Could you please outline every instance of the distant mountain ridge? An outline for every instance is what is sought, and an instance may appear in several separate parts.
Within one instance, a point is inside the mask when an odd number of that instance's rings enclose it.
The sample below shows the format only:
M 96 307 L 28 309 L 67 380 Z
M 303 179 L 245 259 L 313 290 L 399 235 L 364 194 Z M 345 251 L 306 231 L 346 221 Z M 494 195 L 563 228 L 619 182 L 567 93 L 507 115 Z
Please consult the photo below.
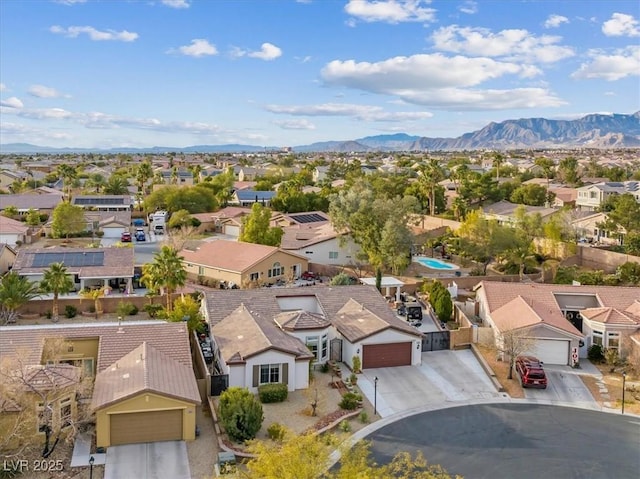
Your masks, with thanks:
M 640 111 L 633 114 L 590 114 L 575 120 L 553 120 L 542 118 L 535 118 L 508 120 L 498 123 L 492 122 L 479 130 L 464 134 L 456 138 L 436 138 L 413 136 L 402 133 L 387 135 L 380 135 L 345 141 L 328 141 L 293 147 L 293 152 L 349 152 L 453 150 L 543 148 L 640 148 Z M 0 153 L 48 153 L 52 154 L 77 153 L 128 153 L 132 154 L 177 152 L 192 153 L 224 153 L 273 151 L 281 148 L 239 144 L 217 145 L 198 145 L 181 148 L 171 147 L 133 148 L 92 149 L 43 147 L 24 143 L 0 144 Z

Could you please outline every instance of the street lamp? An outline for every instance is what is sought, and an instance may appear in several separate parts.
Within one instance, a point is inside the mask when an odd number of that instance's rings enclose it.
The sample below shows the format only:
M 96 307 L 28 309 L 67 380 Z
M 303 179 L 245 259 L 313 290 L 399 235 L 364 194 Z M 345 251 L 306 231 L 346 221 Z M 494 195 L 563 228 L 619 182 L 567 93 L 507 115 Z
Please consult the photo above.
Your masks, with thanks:
M 626 379 L 626 372 L 623 372 L 622 375 L 623 380 L 622 385 L 622 400 L 621 413 L 624 414 L 625 403 L 625 399 Z
M 377 414 L 377 390 L 378 378 L 377 375 L 374 379 L 374 416 L 378 415 Z
M 90 470 L 90 479 L 93 479 L 93 467 L 95 460 L 94 456 L 90 456 L 89 460 Z

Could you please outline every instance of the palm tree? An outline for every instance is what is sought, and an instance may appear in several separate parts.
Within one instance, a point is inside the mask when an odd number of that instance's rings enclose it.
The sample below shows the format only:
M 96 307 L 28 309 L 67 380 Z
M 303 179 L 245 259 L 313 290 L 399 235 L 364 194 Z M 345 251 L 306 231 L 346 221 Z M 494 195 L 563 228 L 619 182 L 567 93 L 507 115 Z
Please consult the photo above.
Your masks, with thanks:
M 128 183 L 127 179 L 122 176 L 118 175 L 112 175 L 109 179 L 104 187 L 105 194 L 116 195 L 124 195 L 128 193 Z
M 141 280 L 148 288 L 161 287 L 166 295 L 166 308 L 168 314 L 172 311 L 172 304 L 171 297 L 178 287 L 182 286 L 186 283 L 187 276 L 183 261 L 183 257 L 179 256 L 177 250 L 165 245 L 160 251 L 155 253 L 154 258 L 154 262 L 143 265 L 143 274 Z
M 58 301 L 59 295 L 68 293 L 74 289 L 74 283 L 72 279 L 63 263 L 51 263 L 47 269 L 43 272 L 43 278 L 40 283 L 41 290 L 45 293 L 52 293 L 53 295 L 52 318 L 54 322 L 57 322 L 59 318 L 59 308 Z
M 433 158 L 430 158 L 427 164 L 421 168 L 421 175 L 419 179 L 419 182 L 422 188 L 427 191 L 429 200 L 429 208 L 431 217 L 435 215 L 435 191 L 438 183 L 444 179 L 444 172 L 437 159 Z
M 512 263 L 518 265 L 519 271 L 519 278 L 521 282 L 524 278 L 525 268 L 528 266 L 532 266 L 536 265 L 535 256 L 532 251 L 532 243 L 521 242 L 503 253 L 507 260 Z
M 495 153 L 494 156 L 493 163 L 493 167 L 497 168 L 496 169 L 496 180 L 499 181 L 500 175 L 500 166 L 505 163 L 505 159 L 503 155 L 499 153 Z
M 73 180 L 77 179 L 77 172 L 76 167 L 65 163 L 57 166 L 57 173 L 59 177 L 63 179 L 64 186 L 67 190 L 67 196 L 69 199 L 71 195 L 71 191 Z
M 25 277 L 21 276 L 14 272 L 10 272 L 1 279 L 0 284 L 0 320 L 1 324 L 11 323 L 16 321 L 19 307 L 36 297 L 40 295 L 38 285 L 31 282 Z
M 151 163 L 146 160 L 141 163 L 138 166 L 136 174 L 136 180 L 138 187 L 139 192 L 145 193 L 145 185 L 149 179 L 153 178 L 153 171 Z
M 86 299 L 90 299 L 94 301 L 94 305 L 96 320 L 103 311 L 102 308 L 101 299 L 105 294 L 105 288 L 103 287 L 101 288 L 92 290 L 88 289 L 83 290 L 79 293 L 81 297 Z

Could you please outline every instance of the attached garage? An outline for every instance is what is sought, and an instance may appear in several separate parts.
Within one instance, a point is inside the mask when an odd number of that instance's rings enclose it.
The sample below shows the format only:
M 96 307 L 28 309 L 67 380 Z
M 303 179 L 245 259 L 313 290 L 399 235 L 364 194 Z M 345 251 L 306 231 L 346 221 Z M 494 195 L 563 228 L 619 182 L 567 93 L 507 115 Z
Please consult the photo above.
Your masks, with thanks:
M 229 224 L 225 224 L 223 228 L 223 233 L 230 236 L 239 237 L 240 233 L 240 226 L 236 225 Z
M 546 364 L 552 364 L 565 365 L 569 364 L 570 357 L 570 341 L 566 340 L 537 339 L 535 342 L 535 346 L 530 353 L 535 356 Z
M 118 445 L 136 443 L 142 443 L 160 441 L 179 440 L 183 440 L 183 411 L 179 409 L 173 410 L 110 414 L 110 433 L 111 445 Z
M 363 369 L 372 368 L 377 368 L 403 366 L 412 365 L 412 342 L 398 342 L 395 343 L 363 345 L 363 356 L 362 365 Z
M 128 227 L 120 226 L 110 226 L 106 227 L 102 227 L 102 230 L 104 234 L 103 237 L 108 238 L 120 238 L 122 233 L 126 231 L 130 231 Z

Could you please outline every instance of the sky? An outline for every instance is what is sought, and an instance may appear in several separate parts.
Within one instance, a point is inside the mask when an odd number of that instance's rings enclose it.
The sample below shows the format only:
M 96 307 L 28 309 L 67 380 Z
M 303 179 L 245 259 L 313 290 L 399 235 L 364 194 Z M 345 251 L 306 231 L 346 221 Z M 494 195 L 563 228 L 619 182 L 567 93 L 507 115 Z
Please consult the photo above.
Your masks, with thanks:
M 633 113 L 640 109 L 640 2 L 634 0 L 513 1 L 509 0 L 0 0 L 0 143 L 25 143 L 56 147 L 99 148 L 241 144 L 275 147 L 307 145 L 318 141 L 349 140 L 378 135 L 400 133 L 429 137 L 453 137 L 479 129 L 492 121 L 537 117 L 572 120 L 590 113 Z

